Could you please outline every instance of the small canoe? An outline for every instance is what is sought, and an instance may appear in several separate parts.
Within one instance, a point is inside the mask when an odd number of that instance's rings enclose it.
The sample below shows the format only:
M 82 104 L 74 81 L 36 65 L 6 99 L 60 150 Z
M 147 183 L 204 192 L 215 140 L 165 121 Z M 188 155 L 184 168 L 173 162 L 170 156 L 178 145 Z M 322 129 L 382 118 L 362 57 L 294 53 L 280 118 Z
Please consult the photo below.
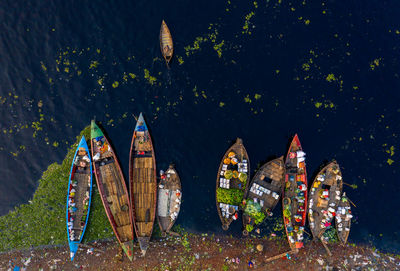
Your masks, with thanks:
M 70 257 L 72 262 L 82 239 L 86 228 L 89 215 L 92 190 L 92 164 L 87 143 L 84 136 L 83 136 L 78 146 L 74 156 L 70 172 L 68 187 L 66 215 L 67 229 L 68 238 L 70 250 Z
M 133 228 L 130 209 L 129 196 L 125 181 L 118 161 L 114 151 L 111 146 L 108 140 L 101 130 L 96 124 L 95 121 L 92 121 L 91 128 L 92 155 L 94 164 L 94 170 L 98 188 L 107 216 L 118 241 L 128 257 L 132 262 L 133 254 Z
M 314 238 L 320 239 L 329 226 L 330 227 L 338 205 L 340 201 L 341 197 L 343 183 L 340 168 L 336 161 L 332 161 L 321 170 L 314 179 L 309 196 L 308 213 L 309 225 Z
M 163 237 L 168 233 L 174 224 L 178 216 L 180 209 L 182 195 L 181 188 L 181 182 L 178 174 L 173 165 L 170 165 L 166 172 L 161 172 L 160 181 L 158 187 L 158 193 L 157 218 L 160 229 Z
M 304 153 L 297 134 L 296 134 L 291 142 L 285 161 L 285 181 L 282 204 L 283 204 L 283 213 L 285 230 L 286 232 L 291 250 L 296 251 L 303 246 L 303 240 L 304 228 L 306 220 L 307 202 L 307 179 L 305 163 L 305 153 Z
M 131 201 L 134 227 L 143 257 L 145 255 L 149 245 L 150 238 L 152 234 L 155 219 L 156 207 L 157 184 L 156 175 L 156 166 L 154 150 L 150 134 L 142 113 L 141 113 L 138 119 L 133 135 L 131 144 L 129 168 L 130 190 Z
M 250 184 L 246 197 L 246 203 L 242 217 L 243 225 L 243 235 L 247 236 L 257 225 L 262 223 L 268 216 L 272 216 L 272 212 L 278 203 L 283 190 L 284 180 L 284 165 L 283 156 L 264 164 L 258 171 L 257 171 Z
M 338 236 L 339 239 L 342 244 L 345 245 L 347 241 L 349 235 L 351 224 L 351 218 L 353 217 L 351 213 L 351 208 L 349 200 L 346 195 L 346 193 L 343 193 L 336 212 L 335 222 Z
M 174 49 L 173 48 L 173 42 L 171 34 L 169 29 L 164 20 L 163 20 L 161 25 L 160 32 L 160 46 L 162 54 L 166 62 L 167 67 L 172 58 Z
M 233 220 L 238 220 L 238 212 L 244 198 L 244 194 L 247 189 L 250 179 L 249 172 L 250 166 L 248 154 L 240 138 L 238 138 L 235 143 L 227 150 L 223 157 L 219 167 L 216 182 L 216 201 L 217 211 L 221 221 L 223 230 L 228 230 L 229 227 Z

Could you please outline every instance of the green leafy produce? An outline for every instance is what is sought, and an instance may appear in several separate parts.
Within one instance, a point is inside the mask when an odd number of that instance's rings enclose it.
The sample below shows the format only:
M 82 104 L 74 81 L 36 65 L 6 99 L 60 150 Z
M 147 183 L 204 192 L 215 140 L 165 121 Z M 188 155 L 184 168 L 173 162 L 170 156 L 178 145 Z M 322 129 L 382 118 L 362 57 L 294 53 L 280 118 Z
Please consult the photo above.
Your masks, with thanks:
M 250 233 L 252 230 L 253 232 L 254 226 L 253 225 L 247 224 L 246 227 L 246 231 Z
M 261 211 L 261 205 L 258 203 L 251 200 L 248 200 L 244 212 L 255 220 L 255 224 L 259 224 L 264 221 L 265 217 L 266 217 L 265 213 Z
M 241 190 L 237 189 L 231 189 L 217 188 L 217 192 L 216 190 L 217 196 L 217 201 L 220 202 L 233 205 L 240 205 L 243 199 L 243 194 L 245 193 Z

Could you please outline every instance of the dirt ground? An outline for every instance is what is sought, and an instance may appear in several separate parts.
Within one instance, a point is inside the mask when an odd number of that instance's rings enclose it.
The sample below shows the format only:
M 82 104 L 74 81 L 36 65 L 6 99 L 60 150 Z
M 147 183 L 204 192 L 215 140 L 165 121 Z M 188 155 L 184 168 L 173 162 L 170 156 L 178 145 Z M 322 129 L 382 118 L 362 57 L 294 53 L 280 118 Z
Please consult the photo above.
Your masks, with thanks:
M 179 237 L 168 237 L 152 241 L 146 255 L 142 257 L 137 245 L 135 249 L 135 256 L 132 262 L 124 255 L 116 241 L 105 241 L 92 243 L 81 246 L 72 263 L 69 258 L 68 246 L 44 248 L 10 252 L 0 254 L 0 270 L 132 270 L 246 270 L 385 270 L 400 270 L 400 256 L 385 255 L 375 251 L 371 248 L 365 247 L 343 246 L 335 244 L 328 246 L 333 254 L 330 258 L 320 242 L 309 242 L 297 254 L 279 258 L 266 264 L 265 259 L 287 251 L 288 247 L 285 239 L 236 238 L 224 236 L 194 235 L 190 234 Z M 254 266 L 249 266 L 250 261 Z

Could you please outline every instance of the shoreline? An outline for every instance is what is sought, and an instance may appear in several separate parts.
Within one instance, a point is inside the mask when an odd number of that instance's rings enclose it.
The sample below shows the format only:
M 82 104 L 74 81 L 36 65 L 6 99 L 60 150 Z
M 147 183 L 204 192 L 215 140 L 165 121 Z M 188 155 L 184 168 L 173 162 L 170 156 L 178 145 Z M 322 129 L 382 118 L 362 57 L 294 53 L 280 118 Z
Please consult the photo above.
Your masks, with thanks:
M 26 270 L 111 270 L 170 270 L 298 270 L 299 268 L 307 270 L 365 270 L 371 268 L 375 270 L 394 270 L 400 268 L 400 255 L 383 254 L 367 246 L 344 246 L 337 244 L 328 244 L 333 256 L 328 256 L 321 242 L 307 242 L 304 248 L 300 250 L 298 254 L 292 254 L 289 259 L 283 257 L 267 263 L 266 259 L 281 253 L 286 252 L 289 248 L 285 239 L 281 237 L 271 239 L 250 237 L 244 238 L 198 234 L 183 233 L 180 237 L 169 236 L 165 238 L 159 238 L 151 240 L 149 249 L 145 257 L 142 256 L 138 245 L 135 241 L 134 252 L 134 257 L 132 262 L 125 256 L 116 240 L 96 241 L 80 246 L 74 262 L 70 262 L 68 246 L 66 245 L 49 248 L 36 248 L 19 251 L 5 252 L 0 255 L 0 262 L 4 263 L 3 267 L 7 266 L 5 270 L 12 270 L 17 266 Z M 253 262 L 253 267 L 249 268 L 249 261 Z

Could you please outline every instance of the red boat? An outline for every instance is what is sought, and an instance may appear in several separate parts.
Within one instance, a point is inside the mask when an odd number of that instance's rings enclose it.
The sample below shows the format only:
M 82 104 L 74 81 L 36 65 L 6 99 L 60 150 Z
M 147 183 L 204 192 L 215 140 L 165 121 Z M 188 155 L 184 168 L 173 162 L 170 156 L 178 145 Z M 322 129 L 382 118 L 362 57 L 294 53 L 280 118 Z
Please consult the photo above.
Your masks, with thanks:
M 289 243 L 292 250 L 297 250 L 303 247 L 303 240 L 304 228 L 306 220 L 307 200 L 307 178 L 305 162 L 305 156 L 298 137 L 296 133 L 291 143 L 285 161 L 285 185 L 283 195 L 283 210 L 284 224 Z

